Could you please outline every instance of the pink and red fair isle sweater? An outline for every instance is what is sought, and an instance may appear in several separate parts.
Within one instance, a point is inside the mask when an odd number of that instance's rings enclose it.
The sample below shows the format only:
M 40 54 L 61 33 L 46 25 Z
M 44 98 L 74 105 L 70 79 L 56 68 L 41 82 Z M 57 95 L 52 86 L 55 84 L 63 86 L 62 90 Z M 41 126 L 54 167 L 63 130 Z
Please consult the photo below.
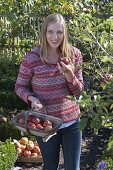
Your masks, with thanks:
M 48 114 L 57 117 L 61 118 L 64 122 L 70 122 L 70 121 L 78 119 L 78 115 L 80 114 L 80 110 L 79 105 L 75 102 L 77 101 L 72 101 L 67 97 L 68 95 L 79 96 L 81 92 L 83 89 L 83 80 L 82 73 L 81 69 L 75 69 L 75 76 L 72 83 L 68 83 L 65 77 L 59 70 L 57 64 L 56 65 L 44 64 L 42 63 L 39 54 L 39 50 L 41 50 L 37 48 L 35 49 L 34 49 L 29 53 L 23 57 L 20 67 L 15 87 L 16 94 L 26 102 L 28 103 L 28 96 L 32 95 L 38 98 L 40 101 L 46 108 Z M 77 48 L 73 47 L 75 55 L 74 56 L 74 61 L 75 67 L 82 64 L 82 57 L 81 53 Z M 32 91 L 29 90 L 29 87 L 30 83 L 32 87 Z

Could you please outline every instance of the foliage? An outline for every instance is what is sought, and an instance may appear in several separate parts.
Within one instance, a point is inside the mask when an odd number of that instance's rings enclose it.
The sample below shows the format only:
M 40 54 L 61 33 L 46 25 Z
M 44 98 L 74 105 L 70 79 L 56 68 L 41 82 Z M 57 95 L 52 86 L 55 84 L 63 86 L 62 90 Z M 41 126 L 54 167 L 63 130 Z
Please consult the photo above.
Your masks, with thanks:
M 12 108 L 14 104 L 16 106 L 21 102 L 14 98 L 13 98 L 11 93 L 7 91 L 9 88 L 13 89 L 13 82 L 15 82 L 18 70 L 18 66 L 20 63 L 23 55 L 37 44 L 37 40 L 39 43 L 40 32 L 40 28 L 43 20 L 48 14 L 55 13 L 61 13 L 65 18 L 67 23 L 68 29 L 69 40 L 71 44 L 79 48 L 83 55 L 83 73 L 85 85 L 85 90 L 81 95 L 78 101 L 81 107 L 81 129 L 84 129 L 90 121 L 90 126 L 94 128 L 97 133 L 100 126 L 105 126 L 113 128 L 113 79 L 106 84 L 101 84 L 101 79 L 106 73 L 113 74 L 113 2 L 110 0 L 84 0 L 86 1 L 80 0 L 69 1 L 67 0 L 48 0 L 44 1 L 38 0 L 5 0 L 0 2 L 0 13 L 6 17 L 6 20 L 4 20 L 4 16 L 0 21 L 0 43 L 1 49 L 5 47 L 5 55 L 8 50 L 9 52 L 8 58 L 13 60 L 8 60 L 9 64 L 6 72 L 6 65 L 2 64 L 0 75 L 1 79 L 1 85 L 3 84 L 1 91 L 2 91 L 2 98 L 1 102 L 5 103 L 6 98 L 6 103 L 10 103 L 8 100 L 10 98 L 11 103 L 10 105 Z M 11 47 L 13 51 L 11 56 L 11 51 L 7 49 Z M 4 83 L 9 85 L 4 86 Z M 5 108 L 6 106 L 4 103 L 3 105 Z M 12 67 L 14 69 L 9 69 Z
M 87 124 L 88 121 L 90 121 L 90 126 L 96 130 L 97 132 L 100 127 L 105 126 L 113 128 L 113 123 L 112 125 L 113 117 L 113 86 L 113 80 L 109 82 L 109 83 L 102 86 L 101 91 L 99 88 L 98 91 L 92 90 L 90 92 L 88 91 L 84 91 L 80 97 L 78 101 L 81 106 L 82 113 L 81 128 L 84 129 L 84 128 Z M 99 87 L 101 87 L 100 85 Z
M 13 125 L 10 123 L 3 123 L 1 124 L 0 125 L 0 139 L 3 143 L 7 138 L 8 140 L 11 136 L 12 139 L 16 138 L 14 139 L 19 139 L 21 135 L 20 131 L 15 128 L 14 125 Z
M 11 139 L 7 139 L 4 143 L 0 143 L 0 169 L 3 170 L 8 170 L 14 167 L 14 163 L 16 162 L 17 157 L 16 148 L 15 150 L 15 146 L 16 145 L 12 144 Z

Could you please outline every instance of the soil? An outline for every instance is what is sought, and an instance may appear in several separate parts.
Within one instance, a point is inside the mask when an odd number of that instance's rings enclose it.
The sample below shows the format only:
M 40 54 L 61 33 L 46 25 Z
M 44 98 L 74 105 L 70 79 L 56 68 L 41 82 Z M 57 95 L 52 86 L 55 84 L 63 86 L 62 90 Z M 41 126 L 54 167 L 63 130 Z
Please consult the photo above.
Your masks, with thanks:
M 112 130 L 108 128 L 104 127 L 101 128 L 98 132 L 98 134 L 95 134 L 93 130 L 93 129 L 87 127 L 83 132 L 82 153 L 81 151 L 81 163 L 80 161 L 81 168 L 79 169 L 84 170 L 95 170 L 94 166 L 97 161 L 99 157 L 101 157 L 103 149 L 105 148 L 108 142 L 110 135 L 111 137 Z M 15 166 L 14 170 L 42 170 L 43 164 L 35 163 L 36 164 L 26 163 L 16 163 Z M 60 170 L 64 170 L 64 162 L 63 157 L 62 150 L 61 148 L 60 161 Z

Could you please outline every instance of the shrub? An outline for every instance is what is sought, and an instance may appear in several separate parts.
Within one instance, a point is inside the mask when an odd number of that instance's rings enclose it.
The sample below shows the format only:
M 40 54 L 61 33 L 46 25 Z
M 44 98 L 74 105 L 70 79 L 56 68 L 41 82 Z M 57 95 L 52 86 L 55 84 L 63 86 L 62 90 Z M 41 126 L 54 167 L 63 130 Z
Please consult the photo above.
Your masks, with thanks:
M 17 159 L 17 155 L 16 150 L 14 145 L 11 141 L 11 139 L 7 139 L 5 142 L 0 144 L 0 169 L 3 170 L 8 170 L 14 167 L 14 165 Z

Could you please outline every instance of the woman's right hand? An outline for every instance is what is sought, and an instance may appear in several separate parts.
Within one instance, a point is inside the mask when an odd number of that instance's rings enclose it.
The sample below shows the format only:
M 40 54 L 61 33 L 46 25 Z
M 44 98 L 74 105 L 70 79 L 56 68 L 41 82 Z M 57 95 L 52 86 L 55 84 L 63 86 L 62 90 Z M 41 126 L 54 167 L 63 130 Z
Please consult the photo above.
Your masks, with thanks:
M 31 103 L 31 108 L 35 111 L 41 109 L 43 106 L 37 98 L 33 96 L 29 96 L 28 99 Z

